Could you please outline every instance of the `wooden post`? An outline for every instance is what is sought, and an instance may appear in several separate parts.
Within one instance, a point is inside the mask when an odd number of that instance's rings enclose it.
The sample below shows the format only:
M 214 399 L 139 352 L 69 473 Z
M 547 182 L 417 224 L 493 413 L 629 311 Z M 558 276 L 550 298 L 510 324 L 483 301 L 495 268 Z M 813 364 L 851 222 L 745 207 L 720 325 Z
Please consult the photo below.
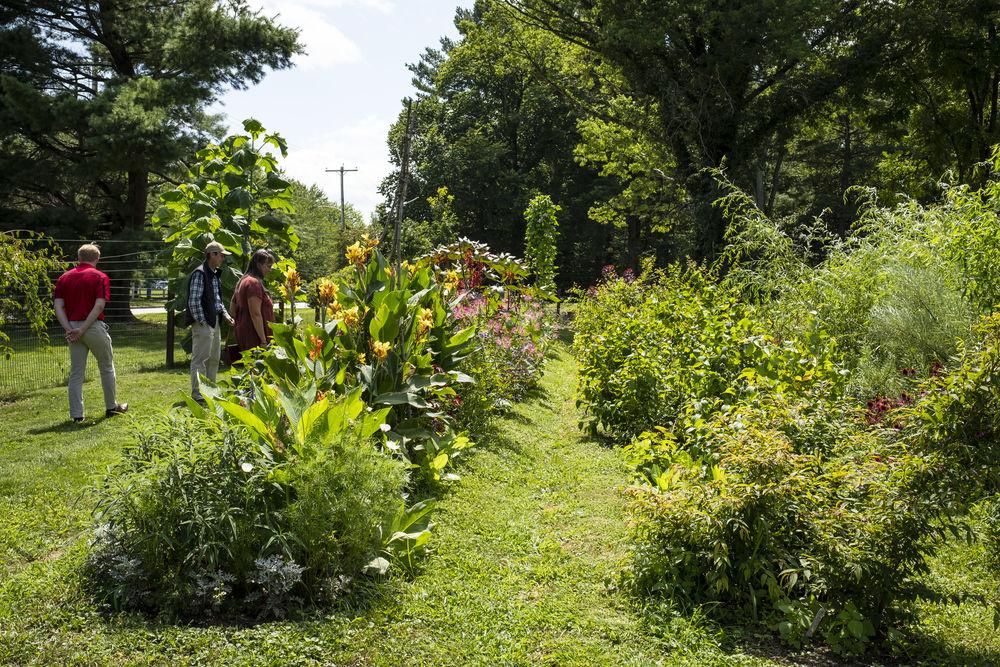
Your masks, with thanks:
M 175 341 L 174 310 L 167 310 L 166 354 L 166 364 L 168 368 L 174 366 L 174 353 Z

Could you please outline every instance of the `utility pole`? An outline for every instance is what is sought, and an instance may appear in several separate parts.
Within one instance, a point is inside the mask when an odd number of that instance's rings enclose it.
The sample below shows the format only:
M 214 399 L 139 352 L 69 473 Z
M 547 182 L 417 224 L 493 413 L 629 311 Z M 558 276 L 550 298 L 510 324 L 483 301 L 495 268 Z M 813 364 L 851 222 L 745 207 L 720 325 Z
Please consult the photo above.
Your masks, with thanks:
M 344 187 L 344 172 L 357 172 L 358 168 L 350 169 L 344 169 L 343 163 L 339 169 L 325 169 L 326 172 L 339 172 L 340 176 L 341 213 L 340 221 L 342 229 L 344 229 L 346 225 L 345 220 L 345 210 Z
M 401 265 L 400 250 L 400 238 L 404 204 L 407 190 L 409 171 L 410 142 L 415 116 L 412 112 L 413 103 L 411 99 L 406 99 L 407 106 L 405 120 L 405 130 L 403 141 L 399 180 L 396 192 L 396 217 L 394 229 L 393 255 L 396 272 L 396 281 L 400 281 L 400 269 Z

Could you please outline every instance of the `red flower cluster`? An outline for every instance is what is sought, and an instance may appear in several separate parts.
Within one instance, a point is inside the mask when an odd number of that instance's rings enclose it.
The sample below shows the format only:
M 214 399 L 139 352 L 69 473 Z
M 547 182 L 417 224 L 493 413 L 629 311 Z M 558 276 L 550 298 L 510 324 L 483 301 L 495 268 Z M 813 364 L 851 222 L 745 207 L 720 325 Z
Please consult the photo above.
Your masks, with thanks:
M 879 397 L 868 401 L 866 405 L 867 409 L 865 420 L 868 425 L 874 425 L 883 423 L 892 411 L 913 403 L 914 399 L 912 395 L 904 392 L 898 397 Z M 894 428 L 902 428 L 902 424 L 897 421 L 893 421 L 890 425 Z
M 467 290 L 474 290 L 482 286 L 483 282 L 485 263 L 476 259 L 472 249 L 467 249 L 463 255 L 462 260 L 464 277 L 461 283 L 462 287 Z

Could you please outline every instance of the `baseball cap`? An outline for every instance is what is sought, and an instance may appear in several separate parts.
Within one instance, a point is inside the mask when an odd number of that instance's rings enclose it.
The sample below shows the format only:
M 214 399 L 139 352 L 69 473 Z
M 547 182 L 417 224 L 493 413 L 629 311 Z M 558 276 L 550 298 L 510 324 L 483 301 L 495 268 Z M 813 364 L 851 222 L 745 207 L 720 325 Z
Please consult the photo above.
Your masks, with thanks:
M 226 250 L 222 245 L 222 244 L 216 241 L 213 241 L 208 243 L 205 247 L 205 253 L 220 252 L 224 255 L 231 255 L 232 253 Z

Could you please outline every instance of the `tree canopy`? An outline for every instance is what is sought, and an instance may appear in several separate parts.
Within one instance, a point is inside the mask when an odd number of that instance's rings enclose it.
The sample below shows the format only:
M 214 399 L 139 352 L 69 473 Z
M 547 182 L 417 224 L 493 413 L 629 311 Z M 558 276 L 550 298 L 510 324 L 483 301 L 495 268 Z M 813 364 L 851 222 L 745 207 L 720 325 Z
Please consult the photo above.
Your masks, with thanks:
M 869 0 L 744 0 L 729 3 L 622 0 L 478 0 L 472 9 L 456 11 L 459 38 L 427 51 L 412 68 L 421 95 L 414 143 L 415 187 L 424 197 L 444 185 L 452 194 L 461 233 L 519 254 L 525 203 L 538 192 L 547 193 L 563 210 L 558 264 L 574 269 L 559 277 L 565 283 L 592 281 L 606 262 L 636 267 L 641 256 L 711 258 L 722 252 L 727 222 L 716 202 L 724 194 L 716 176 L 721 168 L 729 181 L 750 194 L 763 211 L 796 225 L 821 217 L 831 234 L 845 236 L 859 216 L 852 186 L 871 186 L 883 202 L 911 196 L 928 202 L 940 196 L 942 178 L 979 186 L 988 170 L 977 168 L 1000 138 L 997 125 L 1000 64 L 995 37 L 1000 3 L 974 1 L 886 3 Z M 398 122 L 390 134 L 390 146 L 398 146 L 403 126 Z M 383 190 L 392 193 L 393 176 Z
M 6 63 L 0 80 L 0 130 L 5 138 L 0 151 L 0 186 L 6 199 L 35 214 L 53 207 L 101 220 L 109 231 L 142 228 L 146 221 L 149 173 L 168 178 L 169 169 L 217 129 L 217 123 L 205 110 L 226 87 L 244 88 L 261 80 L 267 70 L 286 68 L 299 48 L 296 32 L 252 11 L 245 2 L 220 3 L 214 0 L 177 0 L 166 2 L 94 3 L 71 0 L 13 1 L 0 14 L 0 57 Z

